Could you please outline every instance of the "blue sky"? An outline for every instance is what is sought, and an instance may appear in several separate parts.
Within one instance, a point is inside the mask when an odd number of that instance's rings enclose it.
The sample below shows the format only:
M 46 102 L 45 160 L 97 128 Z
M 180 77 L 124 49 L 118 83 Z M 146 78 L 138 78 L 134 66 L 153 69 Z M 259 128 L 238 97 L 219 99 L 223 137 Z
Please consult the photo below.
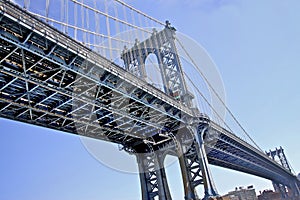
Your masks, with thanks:
M 275 0 L 257 1 L 228 1 L 224 0 L 200 1 L 193 0 L 188 2 L 176 0 L 140 1 L 129 0 L 128 3 L 152 16 L 161 20 L 169 19 L 177 30 L 193 38 L 205 48 L 218 66 L 226 90 L 227 104 L 243 125 L 262 149 L 267 150 L 280 146 L 284 148 L 289 161 L 296 172 L 300 172 L 299 150 L 300 132 L 300 120 L 299 116 L 300 106 L 299 76 L 300 72 L 300 27 L 299 23 L 300 15 L 299 11 L 300 1 L 281 1 Z M 115 171 L 101 164 L 88 153 L 78 137 L 71 135 L 29 125 L 0 119 L 0 153 L 1 159 L 0 178 L 0 199 L 12 200 L 17 199 L 32 200 L 39 199 L 74 200 L 119 199 L 134 200 L 140 199 L 140 189 L 138 176 Z M 212 173 L 218 190 L 221 195 L 238 186 L 247 186 L 252 184 L 259 190 L 272 187 L 270 181 L 212 166 Z M 178 165 L 174 164 L 167 171 L 173 195 L 175 200 L 183 199 Z

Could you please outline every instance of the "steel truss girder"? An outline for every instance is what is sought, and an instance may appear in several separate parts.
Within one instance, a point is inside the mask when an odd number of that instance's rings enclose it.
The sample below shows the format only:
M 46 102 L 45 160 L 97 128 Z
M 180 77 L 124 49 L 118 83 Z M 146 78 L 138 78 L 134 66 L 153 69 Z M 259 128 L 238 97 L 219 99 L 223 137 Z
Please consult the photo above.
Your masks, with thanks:
M 129 74 L 125 71 L 114 64 L 95 53 L 81 44 L 67 37 L 43 22 L 38 20 L 34 17 L 32 15 L 28 16 L 27 13 L 14 6 L 8 2 L 1 2 L 1 6 L 3 6 L 2 14 L 7 17 L 19 24 L 24 28 L 34 31 L 35 35 L 30 38 L 37 38 L 39 39 L 35 44 L 44 48 L 45 49 L 49 48 L 47 43 L 52 44 L 59 46 L 59 47 L 54 54 L 62 54 L 66 57 L 64 61 L 61 55 L 57 61 L 62 64 L 69 63 L 73 59 L 72 56 L 76 56 L 80 59 L 82 59 L 99 67 L 115 75 L 124 80 L 130 80 L 130 83 L 139 88 L 160 99 L 176 108 L 178 108 L 183 112 L 192 115 L 193 112 L 179 103 L 168 97 L 167 95 L 155 88 L 142 81 L 136 77 Z M 45 40 L 46 46 L 39 41 Z M 79 65 L 75 63 L 75 67 Z M 19 20 L 20 18 L 25 20 Z
M 72 80 L 72 76 L 77 75 L 77 80 L 94 78 L 93 83 L 96 83 L 95 74 L 102 75 L 105 77 L 98 87 L 105 87 L 117 94 L 121 94 L 118 99 L 110 98 L 111 104 L 102 105 L 91 102 L 86 106 L 79 107 L 86 108 L 91 106 L 100 107 L 109 111 L 108 116 L 112 113 L 118 117 L 104 124 L 105 126 L 119 121 L 133 121 L 127 125 L 133 124 L 134 129 L 137 134 L 145 133 L 146 135 L 141 137 L 147 137 L 148 133 L 147 127 L 154 127 L 153 132 L 156 128 L 156 133 L 163 133 L 158 130 L 164 130 L 166 125 L 168 130 L 172 128 L 179 129 L 175 125 L 178 120 L 182 120 L 182 112 L 167 103 L 156 98 L 149 93 L 142 90 L 125 81 L 120 79 L 113 74 L 108 73 L 103 70 L 99 72 L 99 67 L 95 69 L 95 64 L 91 64 L 82 65 L 83 68 L 78 68 L 78 61 L 80 57 L 78 54 L 71 56 L 73 52 L 65 54 L 66 60 L 63 60 L 64 56 L 60 56 L 59 53 L 64 52 L 61 46 L 48 39 L 46 34 L 42 37 L 38 36 L 36 29 L 32 27 L 29 29 L 24 28 L 28 33 L 24 39 L 19 39 L 14 35 L 10 35 L 6 32 L 1 32 L 1 40 L 14 45 L 15 49 L 9 52 L 3 59 L 6 63 L 1 68 L 3 74 L 15 78 L 4 86 L 12 88 L 16 86 L 15 81 L 18 85 L 22 81 L 35 85 L 26 91 L 20 96 L 14 99 L 14 106 L 18 103 L 25 103 L 22 99 L 27 95 L 27 102 L 35 105 L 29 105 L 27 110 L 23 110 L 17 117 L 24 117 L 29 112 L 31 113 L 32 108 L 46 109 L 51 112 L 57 112 L 58 110 L 70 118 L 74 115 L 75 111 L 71 112 L 72 107 L 70 106 L 74 100 L 74 96 L 69 96 L 72 90 L 80 88 L 79 84 L 74 87 L 76 80 Z M 15 70 L 9 69 L 12 63 L 7 64 L 12 56 L 19 57 L 23 60 L 23 71 L 25 76 L 20 72 Z M 115 109 L 113 112 L 113 104 L 124 98 L 124 93 L 127 99 L 134 100 L 122 109 Z M 135 110 L 135 112 L 139 112 L 143 111 L 141 116 L 135 116 L 129 113 L 123 114 L 123 118 L 118 116 L 122 115 L 119 110 L 124 111 L 128 107 Z M 58 118 L 51 122 L 57 125 L 73 124 L 71 122 L 65 123 L 69 119 Z M 85 93 L 80 93 L 77 100 L 82 102 L 87 100 L 88 91 Z M 41 81 L 46 83 L 44 86 L 39 80 L 38 75 L 42 74 L 53 73 Z M 86 118 L 90 118 L 90 114 L 85 114 L 81 111 L 79 120 Z M 38 121 L 49 115 L 45 114 L 35 117 Z M 3 101 L 5 110 L 12 104 Z M 47 68 L 34 73 L 30 70 L 35 70 L 47 67 Z M 115 131 L 125 124 L 121 124 L 114 127 Z M 28 54 L 36 56 L 34 59 L 29 58 Z M 65 99 L 58 102 L 57 96 Z M 39 50 L 43 45 L 43 39 L 46 46 Z M 17 49 L 21 49 L 21 52 L 16 54 Z M 65 77 L 70 80 L 65 84 Z M 49 85 L 50 80 L 56 81 Z M 151 107 L 149 112 L 143 112 Z M 142 115 L 147 114 L 147 120 L 146 118 Z M 40 41 L 35 41 L 37 37 Z M 99 75 L 98 80 L 97 84 L 99 84 Z M 58 85 L 54 85 L 57 81 Z M 140 93 L 140 97 L 136 95 Z M 44 95 L 37 95 L 39 93 Z M 30 73 L 25 72 L 30 71 Z
M 215 142 L 211 143 L 207 143 L 206 146 L 208 153 L 209 163 L 219 166 L 224 166 L 227 168 L 232 169 L 262 177 L 287 185 L 291 185 L 290 181 L 293 180 L 296 182 L 296 177 L 288 171 L 284 170 L 282 166 L 271 160 L 265 157 L 268 157 L 261 152 L 255 149 L 245 142 L 235 136 L 224 129 L 213 123 L 212 123 L 210 134 L 217 135 Z
M 150 119 L 154 119 L 156 118 L 152 118 Z

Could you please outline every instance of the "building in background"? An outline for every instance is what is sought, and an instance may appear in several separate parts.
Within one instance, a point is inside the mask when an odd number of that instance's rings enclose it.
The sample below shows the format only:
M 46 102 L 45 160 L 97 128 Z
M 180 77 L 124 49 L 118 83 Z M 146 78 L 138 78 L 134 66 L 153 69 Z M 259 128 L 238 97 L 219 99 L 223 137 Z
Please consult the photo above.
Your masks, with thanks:
M 224 200 L 257 200 L 256 193 L 254 188 L 251 184 L 251 186 L 246 187 L 248 188 L 241 187 L 237 188 L 236 186 L 235 190 L 230 192 L 222 197 L 223 199 Z
M 261 193 L 260 194 L 259 196 L 258 194 L 258 200 L 281 200 L 281 194 L 279 192 L 275 192 L 271 190 L 265 190 Z
M 239 197 L 232 195 L 226 195 L 222 197 L 222 200 L 239 200 Z

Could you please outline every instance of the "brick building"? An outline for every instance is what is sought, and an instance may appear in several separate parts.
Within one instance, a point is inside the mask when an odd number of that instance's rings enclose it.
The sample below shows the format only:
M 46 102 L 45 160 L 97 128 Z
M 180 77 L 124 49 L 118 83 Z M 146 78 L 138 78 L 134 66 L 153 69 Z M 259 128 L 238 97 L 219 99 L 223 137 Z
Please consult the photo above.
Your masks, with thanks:
M 222 197 L 223 199 L 224 200 L 257 200 L 256 194 L 255 190 L 253 186 L 248 186 L 247 188 L 239 187 L 240 188 L 235 188 L 235 190 L 230 192 Z
M 258 200 L 281 200 L 281 194 L 279 192 L 275 192 L 271 190 L 265 190 L 259 195 L 258 196 Z

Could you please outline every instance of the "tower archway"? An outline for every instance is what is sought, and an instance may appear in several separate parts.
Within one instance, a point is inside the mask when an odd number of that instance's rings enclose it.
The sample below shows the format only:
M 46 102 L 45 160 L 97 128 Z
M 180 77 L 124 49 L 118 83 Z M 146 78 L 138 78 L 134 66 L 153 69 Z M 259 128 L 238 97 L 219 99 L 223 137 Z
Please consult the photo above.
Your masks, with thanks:
M 162 77 L 162 74 L 157 57 L 154 53 L 151 53 L 146 57 L 145 62 L 145 67 L 146 77 L 146 81 L 150 84 L 164 92 L 166 92 L 165 89 Z

